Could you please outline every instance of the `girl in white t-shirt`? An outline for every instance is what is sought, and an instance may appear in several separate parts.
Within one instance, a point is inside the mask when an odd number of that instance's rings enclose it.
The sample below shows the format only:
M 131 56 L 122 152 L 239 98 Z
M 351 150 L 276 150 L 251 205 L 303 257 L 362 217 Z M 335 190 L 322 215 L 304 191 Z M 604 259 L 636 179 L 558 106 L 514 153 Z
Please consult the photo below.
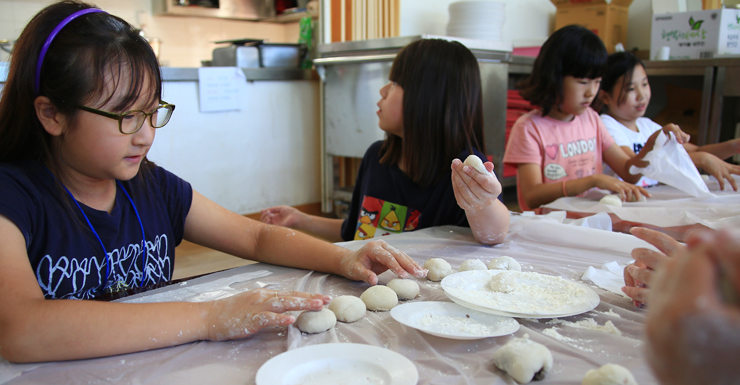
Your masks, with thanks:
M 598 111 L 602 104 L 606 112 L 601 117 L 606 127 L 618 145 L 630 156 L 639 153 L 651 135 L 663 127 L 644 116 L 651 97 L 651 90 L 643 63 L 633 53 L 620 52 L 609 55 L 606 71 L 602 80 L 598 99 L 593 107 Z M 687 142 L 683 144 L 696 167 L 717 178 L 721 187 L 724 188 L 724 180 L 728 181 L 737 192 L 737 186 L 732 174 L 740 175 L 740 167 L 726 162 L 722 160 L 740 152 L 740 138 L 721 143 L 706 145 L 700 147 Z M 641 186 L 650 186 L 658 183 L 652 179 L 642 178 L 637 184 Z M 676 125 L 670 124 L 666 127 Z

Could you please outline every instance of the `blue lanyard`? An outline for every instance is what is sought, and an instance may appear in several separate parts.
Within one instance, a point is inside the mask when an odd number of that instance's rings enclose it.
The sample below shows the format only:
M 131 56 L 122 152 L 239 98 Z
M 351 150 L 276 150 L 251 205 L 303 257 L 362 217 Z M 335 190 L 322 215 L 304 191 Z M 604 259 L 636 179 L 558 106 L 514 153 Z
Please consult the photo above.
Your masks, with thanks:
M 120 181 L 116 180 L 117 184 L 122 190 L 130 202 L 132 207 L 139 222 L 142 234 L 142 249 L 144 253 L 142 260 L 142 277 L 140 285 L 142 288 L 146 279 L 146 271 L 148 255 L 148 249 L 146 243 L 143 225 L 139 214 L 134 202 Z M 97 232 L 94 228 L 89 219 L 77 201 L 68 189 L 62 183 L 62 186 L 79 209 L 93 234 L 99 242 L 104 252 L 106 264 L 106 277 L 105 282 L 100 284 L 104 287 L 108 283 L 110 276 L 110 267 L 112 263 L 105 247 Z

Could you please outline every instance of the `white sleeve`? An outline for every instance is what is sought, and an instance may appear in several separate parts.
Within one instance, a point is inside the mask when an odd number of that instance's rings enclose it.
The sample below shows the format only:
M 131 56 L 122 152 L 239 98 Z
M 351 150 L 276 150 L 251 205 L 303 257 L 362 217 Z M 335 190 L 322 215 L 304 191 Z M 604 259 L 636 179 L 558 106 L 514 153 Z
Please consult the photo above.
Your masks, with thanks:
M 630 130 L 617 121 L 612 117 L 605 114 L 601 114 L 600 116 L 606 128 L 613 138 L 618 146 L 622 147 L 626 146 L 627 147 L 632 148 L 632 144 L 625 131 L 626 130 Z

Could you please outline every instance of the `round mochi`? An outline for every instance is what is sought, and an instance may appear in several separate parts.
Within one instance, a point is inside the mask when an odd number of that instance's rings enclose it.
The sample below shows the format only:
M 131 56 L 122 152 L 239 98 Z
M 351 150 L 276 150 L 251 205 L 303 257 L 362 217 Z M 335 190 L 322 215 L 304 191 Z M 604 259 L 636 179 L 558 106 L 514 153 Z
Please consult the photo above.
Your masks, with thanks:
M 597 369 L 592 369 L 587 372 L 583 378 L 582 385 L 638 385 L 634 377 L 630 371 L 624 367 L 616 364 L 606 364 Z
M 335 326 L 337 319 L 333 311 L 326 308 L 319 311 L 303 311 L 298 317 L 295 323 L 299 330 L 308 333 L 319 333 L 327 331 Z
M 488 265 L 488 270 L 502 270 L 521 271 L 521 265 L 514 259 L 508 256 L 502 256 L 493 259 Z
M 460 264 L 458 271 L 480 270 L 487 270 L 485 263 L 479 260 L 475 259 L 469 259 Z
M 378 311 L 387 311 L 398 305 L 398 297 L 395 291 L 386 286 L 377 285 L 367 289 L 366 291 L 362 293 L 360 297 L 367 307 L 367 309 Z
M 622 206 L 622 202 L 620 198 L 616 195 L 611 194 L 603 197 L 599 202 L 599 203 L 612 206 L 620 207 Z
M 512 339 L 494 353 L 493 360 L 496 367 L 505 372 L 520 384 L 528 383 L 534 379 L 539 380 L 543 379 L 547 372 L 551 370 L 553 363 L 553 358 L 551 353 L 548 348 L 543 345 L 530 340 L 528 335 L 525 334 L 524 338 L 516 338 Z
M 399 300 L 409 300 L 417 297 L 420 292 L 420 288 L 417 282 L 407 279 L 400 279 L 396 278 L 391 280 L 386 286 L 391 289 L 396 293 Z
M 489 174 L 483 163 L 479 157 L 475 155 L 470 155 L 465 159 L 464 164 L 469 166 L 475 169 L 480 173 Z
M 496 292 L 507 293 L 514 291 L 516 287 L 516 281 L 512 274 L 507 271 L 502 271 L 491 278 L 488 285 L 491 290 Z
M 328 309 L 332 311 L 335 315 L 337 320 L 348 323 L 354 322 L 364 317 L 366 310 L 366 303 L 358 297 L 347 295 L 334 298 L 328 306 Z
M 424 268 L 428 270 L 427 279 L 432 281 L 439 282 L 448 275 L 452 274 L 452 267 L 448 262 L 443 259 L 439 258 L 432 258 L 427 260 L 424 264 Z

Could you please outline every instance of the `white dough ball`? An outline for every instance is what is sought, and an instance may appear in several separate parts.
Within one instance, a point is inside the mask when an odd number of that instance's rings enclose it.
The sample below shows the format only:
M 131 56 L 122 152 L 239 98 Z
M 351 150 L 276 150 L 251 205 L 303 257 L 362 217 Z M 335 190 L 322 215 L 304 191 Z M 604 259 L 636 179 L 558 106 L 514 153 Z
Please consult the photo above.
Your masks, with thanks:
M 507 293 L 514 291 L 516 287 L 516 280 L 512 273 L 508 271 L 502 271 L 491 278 L 488 285 L 491 290 L 496 292 Z
M 521 265 L 514 259 L 508 256 L 502 256 L 493 259 L 488 265 L 488 270 L 504 270 L 521 271 Z
M 298 316 L 295 323 L 299 330 L 308 333 L 319 333 L 327 331 L 335 326 L 337 319 L 333 311 L 326 308 L 319 311 L 304 311 Z
M 480 270 L 487 270 L 485 263 L 477 259 L 469 259 L 460 264 L 458 271 Z
M 391 309 L 398 304 L 398 297 L 396 292 L 386 286 L 377 285 L 367 289 L 366 291 L 362 293 L 360 297 L 367 307 L 367 309 L 378 311 L 386 311 Z
M 475 169 L 480 173 L 489 174 L 488 170 L 485 167 L 483 163 L 480 158 L 476 155 L 470 155 L 465 159 L 464 164 L 469 166 Z
M 622 206 L 622 202 L 619 196 L 611 194 L 603 197 L 599 202 L 599 203 L 613 206 L 620 207 Z
M 432 258 L 427 260 L 424 264 L 424 268 L 428 270 L 427 279 L 433 281 L 438 282 L 448 275 L 452 274 L 452 267 L 448 262 L 443 259 L 439 258 Z
M 547 372 L 551 370 L 553 363 L 553 358 L 551 353 L 548 348 L 541 344 L 530 340 L 528 335 L 525 334 L 524 338 L 516 338 L 512 339 L 494 353 L 493 359 L 496 367 L 505 372 L 520 384 L 528 383 L 534 379 L 539 380 L 543 379 Z
M 582 385 L 638 385 L 634 377 L 630 371 L 624 367 L 616 364 L 606 364 L 597 369 L 592 369 L 587 372 L 583 378 Z
M 366 312 L 366 303 L 358 297 L 347 295 L 334 298 L 328 306 L 329 310 L 333 312 L 338 320 L 344 322 L 351 323 L 363 318 Z
M 397 295 L 399 300 L 407 300 L 415 298 L 420 294 L 420 288 L 417 282 L 407 279 L 400 279 L 396 278 L 387 283 L 387 287 L 393 290 Z

